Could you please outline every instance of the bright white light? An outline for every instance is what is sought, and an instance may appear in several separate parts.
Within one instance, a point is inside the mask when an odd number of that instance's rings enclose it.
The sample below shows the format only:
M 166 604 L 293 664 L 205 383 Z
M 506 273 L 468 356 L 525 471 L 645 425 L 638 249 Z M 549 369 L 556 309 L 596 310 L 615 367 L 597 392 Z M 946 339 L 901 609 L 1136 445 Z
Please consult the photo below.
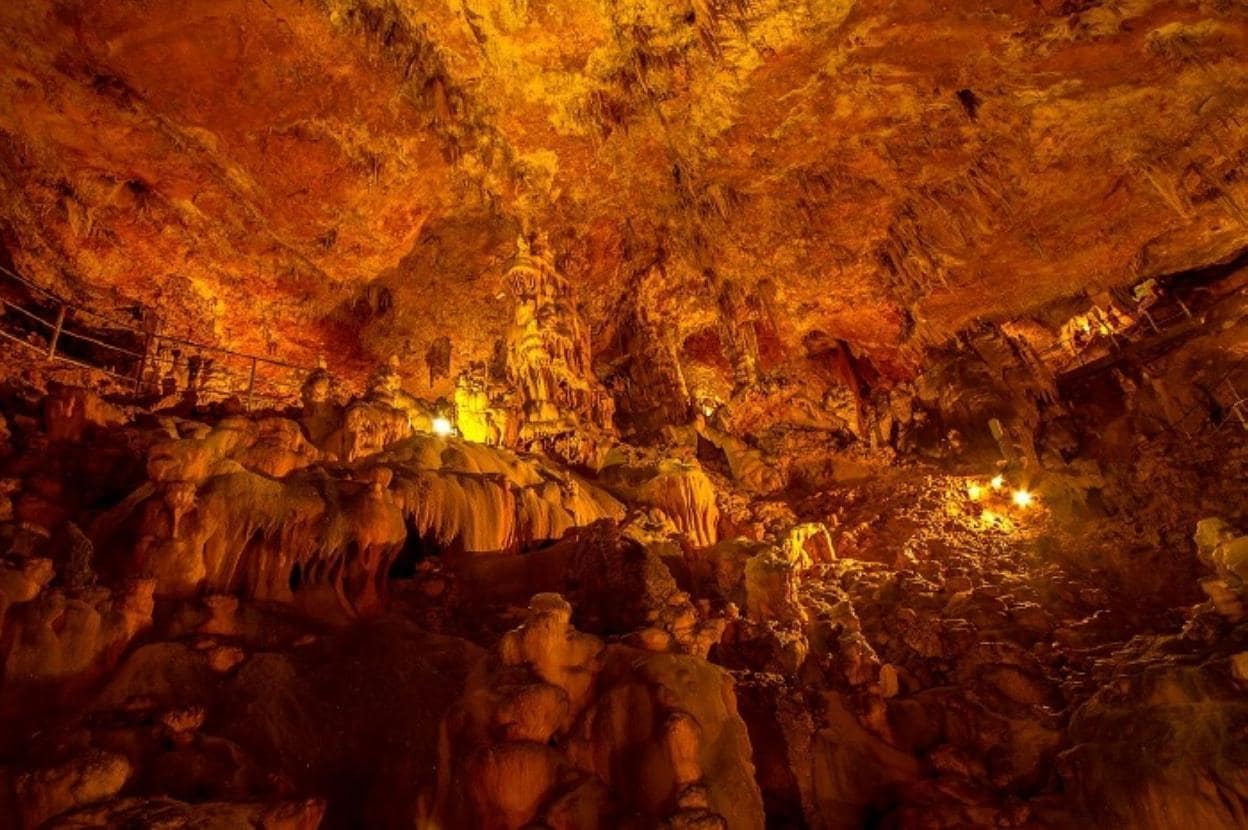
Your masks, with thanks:
M 440 436 L 447 436 L 453 434 L 453 427 L 451 423 L 446 417 L 439 416 L 432 419 L 432 429 L 434 433 Z
M 992 488 L 995 490 L 999 490 L 1004 484 L 1004 477 L 1001 475 L 997 475 L 992 478 L 990 483 Z
M 1032 503 L 1032 495 L 1026 490 L 1019 489 L 1014 491 L 1012 498 L 1014 504 L 1024 508 L 1028 506 Z
M 967 488 L 968 497 L 973 501 L 978 501 L 984 496 L 984 489 L 979 483 L 972 483 Z

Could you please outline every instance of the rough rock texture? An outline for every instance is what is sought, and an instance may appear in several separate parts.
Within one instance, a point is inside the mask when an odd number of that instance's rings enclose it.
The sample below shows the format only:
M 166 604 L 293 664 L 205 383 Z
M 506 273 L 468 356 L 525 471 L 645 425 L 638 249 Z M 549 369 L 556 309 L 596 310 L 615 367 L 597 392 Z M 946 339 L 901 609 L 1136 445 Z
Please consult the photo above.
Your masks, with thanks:
M 156 443 L 148 458 L 149 478 L 106 519 L 106 524 L 140 534 L 133 567 L 152 576 L 161 595 L 186 595 L 201 588 L 330 609 L 336 606 L 349 613 L 370 613 L 379 605 L 388 573 L 408 544 L 418 549 L 422 539 L 435 548 L 470 554 L 510 551 L 521 545 L 560 538 L 567 529 L 622 514 L 621 506 L 608 494 L 571 473 L 559 472 L 537 458 L 523 459 L 501 449 L 423 434 L 400 440 L 363 458 L 347 472 L 314 464 L 321 457 L 292 421 L 227 418 L 201 435 Z
M 60 816 L 45 826 L 59 830 L 111 826 L 237 827 L 245 826 L 260 828 L 264 830 L 314 830 L 321 825 L 325 806 L 317 801 L 266 804 L 232 803 L 208 803 L 188 804 L 165 798 L 125 798 L 106 802 Z
M 895 0 L 53 0 L 0 6 L 0 825 L 541 830 L 1229 828 L 1248 825 L 1248 398 L 1248 9 L 1231 0 Z
M 48 819 L 80 805 L 103 800 L 117 794 L 125 784 L 132 771 L 125 756 L 96 751 L 82 755 L 63 765 L 27 773 L 17 780 L 16 787 L 23 827 L 39 827 Z
M 738 717 L 730 679 L 720 670 L 695 657 L 651 654 L 602 642 L 569 626 L 572 608 L 557 594 L 535 595 L 524 624 L 503 636 L 495 652 L 470 676 L 463 701 L 447 715 L 440 743 L 440 781 L 433 816 L 444 825 L 515 829 L 537 822 L 564 828 L 614 827 L 642 816 L 665 820 L 665 827 L 762 827 L 761 799 L 753 779 L 744 725 Z
M 545 230 L 585 303 L 588 324 L 609 336 L 621 298 L 672 334 L 692 380 L 712 372 L 700 393 L 723 393 L 742 363 L 807 365 L 807 338 L 838 338 L 889 372 L 912 363 L 906 345 L 941 342 L 974 317 L 1017 315 L 1069 294 L 1221 262 L 1247 247 L 1244 177 L 1248 37 L 1243 6 L 1221 0 L 1003 3 L 945 6 L 922 2 L 651 0 L 629 3 L 363 0 L 141 3 L 68 0 L 54 4 L 7 3 L 0 20 L 5 45 L 0 100 L 4 240 L 19 267 L 46 281 L 160 305 L 168 330 L 303 358 L 330 352 L 349 369 L 398 351 L 419 360 L 446 333 L 453 339 L 452 373 L 488 353 L 509 322 L 507 304 L 494 301 L 517 231 Z M 344 332 L 361 329 L 362 355 Z
M 121 591 L 97 588 L 71 593 L 61 590 L 45 590 L 10 611 L 4 624 L 4 693 L 0 698 L 9 698 L 26 693 L 48 694 L 58 683 L 63 684 L 89 673 L 97 675 L 109 669 L 133 638 L 152 622 L 154 583 L 149 579 L 134 582 Z
M 302 411 L 241 415 L 222 407 L 152 411 L 77 389 L 0 386 L 12 449 L 0 462 L 9 513 L 1 521 L 0 821 L 17 827 L 170 822 L 297 827 L 762 827 L 1070 827 L 1092 822 L 1163 828 L 1196 816 L 1204 827 L 1237 827 L 1245 810 L 1242 687 L 1248 680 L 1241 491 L 1248 455 L 1234 412 L 1209 407 L 1187 434 L 1158 426 L 1160 392 L 1199 401 L 1242 324 L 1235 316 L 1150 365 L 1162 382 L 1131 397 L 1113 374 L 1063 394 L 1075 410 L 1019 410 L 969 352 L 929 370 L 953 385 L 933 399 L 917 391 L 912 411 L 965 419 L 999 415 L 1000 467 L 939 435 L 871 444 L 892 400 L 863 404 L 856 437 L 778 420 L 747 442 L 756 464 L 833 465 L 826 483 L 763 492 L 739 478 L 696 423 L 660 430 L 651 444 L 610 446 L 600 466 L 573 471 L 550 457 L 428 432 L 436 405 L 403 392 L 387 360 L 365 398 L 337 401 L 313 372 Z M 405 427 L 340 456 L 342 428 L 360 403 Z M 750 394 L 716 405 L 723 435 L 750 405 Z

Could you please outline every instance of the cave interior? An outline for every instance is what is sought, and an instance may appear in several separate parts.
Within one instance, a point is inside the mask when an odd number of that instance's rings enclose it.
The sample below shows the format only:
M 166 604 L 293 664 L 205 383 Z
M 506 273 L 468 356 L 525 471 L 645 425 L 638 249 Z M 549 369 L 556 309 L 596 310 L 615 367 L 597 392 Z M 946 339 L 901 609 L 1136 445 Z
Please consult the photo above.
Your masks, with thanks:
M 1248 9 L 1232 0 L 240 0 L 8 0 L 0 13 L 0 825 L 17 828 L 419 828 L 423 830 L 959 830 L 963 828 L 1218 830 L 1248 827 Z

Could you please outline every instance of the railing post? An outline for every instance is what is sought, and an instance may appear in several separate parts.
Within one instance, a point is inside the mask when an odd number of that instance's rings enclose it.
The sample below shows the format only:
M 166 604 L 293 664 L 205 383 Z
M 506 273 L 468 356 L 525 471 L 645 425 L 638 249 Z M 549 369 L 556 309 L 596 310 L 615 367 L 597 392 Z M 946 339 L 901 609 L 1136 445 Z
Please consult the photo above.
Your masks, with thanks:
M 252 408 L 252 403 L 257 367 L 257 358 L 252 357 L 246 399 L 246 409 L 249 413 Z
M 62 332 L 66 313 L 66 305 L 63 303 L 59 303 L 58 312 L 47 355 L 47 360 L 54 360 L 59 339 Z
M 153 336 L 149 333 L 145 338 L 143 350 L 143 354 L 140 360 L 135 379 L 135 392 L 140 393 L 142 389 L 144 376 L 147 366 L 148 357 L 152 350 L 153 346 Z

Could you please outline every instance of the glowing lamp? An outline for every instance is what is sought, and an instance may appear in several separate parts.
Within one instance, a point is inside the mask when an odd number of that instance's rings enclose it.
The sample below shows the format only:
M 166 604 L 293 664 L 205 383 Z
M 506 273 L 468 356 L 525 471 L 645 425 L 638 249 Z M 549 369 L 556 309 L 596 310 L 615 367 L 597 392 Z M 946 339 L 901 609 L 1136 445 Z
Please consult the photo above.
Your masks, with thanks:
M 453 432 L 453 426 L 447 417 L 439 416 L 432 419 L 432 429 L 434 433 L 440 436 L 450 436 Z
M 1032 502 L 1032 495 L 1026 490 L 1019 489 L 1014 491 L 1012 497 L 1013 503 L 1020 508 L 1027 508 Z
M 979 501 L 984 495 L 984 487 L 977 483 L 973 483 L 967 486 L 968 497 L 973 501 Z
M 1005 481 L 1003 476 L 998 474 L 991 479 L 990 484 L 993 490 L 999 490 L 1003 486 Z

